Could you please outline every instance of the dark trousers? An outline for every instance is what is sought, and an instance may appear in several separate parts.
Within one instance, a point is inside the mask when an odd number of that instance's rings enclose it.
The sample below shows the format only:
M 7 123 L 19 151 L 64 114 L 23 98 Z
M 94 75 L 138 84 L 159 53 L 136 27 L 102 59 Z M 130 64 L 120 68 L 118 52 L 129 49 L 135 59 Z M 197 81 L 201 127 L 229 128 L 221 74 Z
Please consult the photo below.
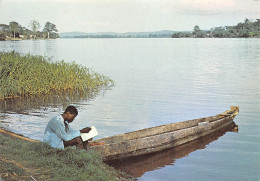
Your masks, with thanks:
M 86 151 L 89 147 L 89 145 L 88 141 L 83 142 L 81 138 L 82 137 L 77 137 L 69 141 L 63 141 L 64 145 L 64 149 L 65 148 L 69 146 L 75 146 L 80 149 L 86 149 Z

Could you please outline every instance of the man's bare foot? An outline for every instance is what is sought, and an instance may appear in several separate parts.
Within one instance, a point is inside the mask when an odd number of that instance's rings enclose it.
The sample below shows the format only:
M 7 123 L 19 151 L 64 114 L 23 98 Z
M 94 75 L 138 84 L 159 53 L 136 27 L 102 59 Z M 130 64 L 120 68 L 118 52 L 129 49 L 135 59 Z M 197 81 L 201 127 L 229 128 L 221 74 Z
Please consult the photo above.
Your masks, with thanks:
M 90 146 L 94 146 L 103 145 L 107 144 L 104 142 L 89 142 Z

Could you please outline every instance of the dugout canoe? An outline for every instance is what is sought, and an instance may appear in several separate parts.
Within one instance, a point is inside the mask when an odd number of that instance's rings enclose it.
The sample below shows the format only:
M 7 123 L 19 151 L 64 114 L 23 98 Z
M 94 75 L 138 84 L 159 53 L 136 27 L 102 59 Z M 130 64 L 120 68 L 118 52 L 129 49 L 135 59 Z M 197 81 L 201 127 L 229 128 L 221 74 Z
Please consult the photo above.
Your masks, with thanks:
M 106 143 L 102 145 L 90 146 L 90 149 L 96 151 L 100 152 L 103 157 L 104 161 L 108 161 L 127 158 L 147 154 L 164 150 L 170 148 L 179 146 L 189 142 L 200 138 L 213 133 L 219 130 L 229 126 L 234 123 L 233 120 L 239 112 L 239 107 L 231 106 L 229 110 L 215 116 L 208 117 L 175 123 L 158 126 L 140 130 L 118 135 L 105 138 L 94 141 L 97 142 L 102 143 Z
M 152 171 L 164 167 L 168 165 L 175 165 L 176 160 L 188 156 L 192 152 L 199 150 L 206 149 L 207 145 L 217 140 L 228 132 L 238 132 L 238 126 L 233 122 L 231 125 L 223 128 L 199 139 L 196 139 L 185 144 L 180 145 L 173 148 L 166 149 L 162 151 L 144 155 L 118 160 L 107 161 L 108 164 L 113 167 L 117 170 L 120 170 L 131 175 L 136 178 L 140 177 L 147 172 Z

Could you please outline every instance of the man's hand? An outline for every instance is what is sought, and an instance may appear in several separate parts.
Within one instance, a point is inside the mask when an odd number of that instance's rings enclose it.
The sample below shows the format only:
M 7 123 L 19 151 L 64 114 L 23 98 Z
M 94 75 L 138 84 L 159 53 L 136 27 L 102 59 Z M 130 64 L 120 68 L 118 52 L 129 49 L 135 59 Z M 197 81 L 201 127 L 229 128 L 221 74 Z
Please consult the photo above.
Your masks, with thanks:
M 83 142 L 81 138 L 82 137 L 77 137 L 69 141 L 63 141 L 64 145 L 64 147 L 70 146 L 74 146 L 74 145 L 78 147 L 78 148 L 82 148 L 83 150 Z
M 82 133 L 87 133 L 92 129 L 90 127 L 86 127 L 82 129 L 79 131 Z

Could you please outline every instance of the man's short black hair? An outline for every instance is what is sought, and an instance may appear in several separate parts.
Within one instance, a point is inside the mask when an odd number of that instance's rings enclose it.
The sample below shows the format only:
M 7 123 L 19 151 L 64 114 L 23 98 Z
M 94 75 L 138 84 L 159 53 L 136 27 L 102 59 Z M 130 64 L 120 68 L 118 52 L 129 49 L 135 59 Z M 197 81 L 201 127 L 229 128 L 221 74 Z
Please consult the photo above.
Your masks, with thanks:
M 67 112 L 71 112 L 70 113 L 75 115 L 76 117 L 78 115 L 78 111 L 77 111 L 76 107 L 69 105 L 71 106 L 68 106 L 65 110 L 64 114 L 66 114 Z

